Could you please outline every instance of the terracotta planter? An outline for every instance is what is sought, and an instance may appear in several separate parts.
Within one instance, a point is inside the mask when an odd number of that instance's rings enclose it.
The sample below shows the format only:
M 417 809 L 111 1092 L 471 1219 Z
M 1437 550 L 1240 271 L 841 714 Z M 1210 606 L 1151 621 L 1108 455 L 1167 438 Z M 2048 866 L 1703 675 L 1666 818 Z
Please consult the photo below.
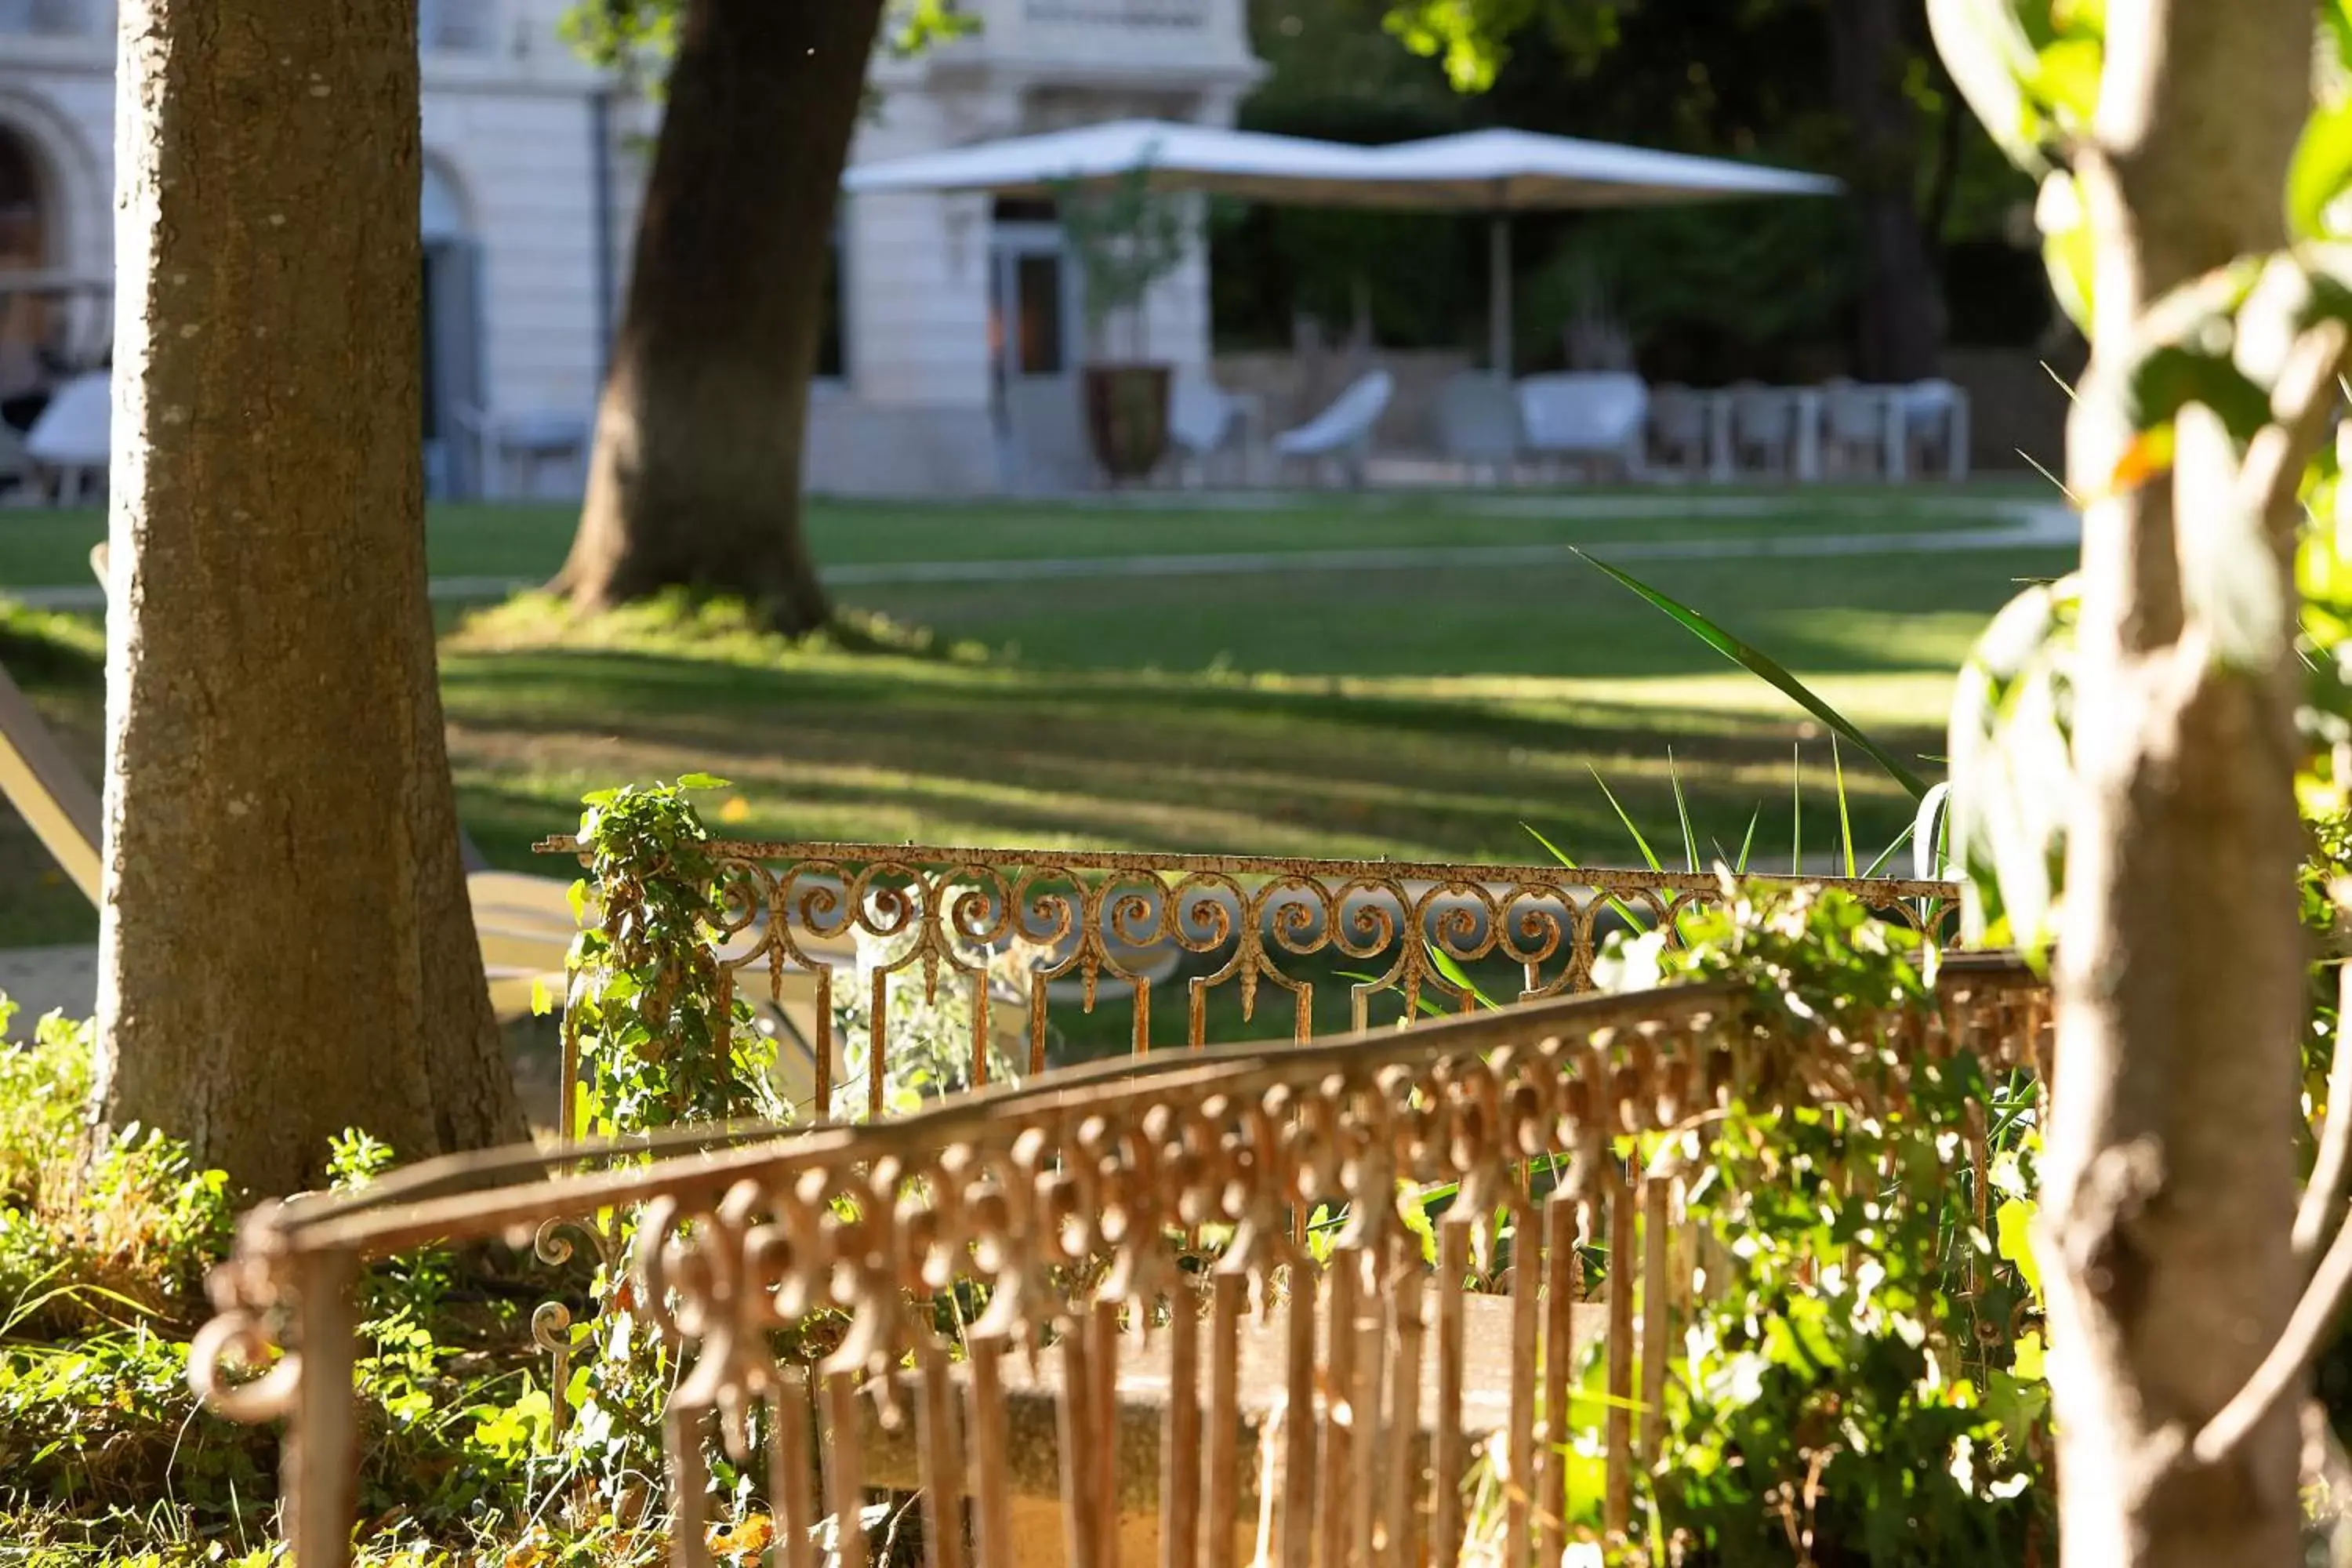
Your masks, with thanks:
M 1097 462 L 1114 482 L 1136 481 L 1149 475 L 1167 451 L 1171 367 L 1156 363 L 1087 364 L 1082 371 L 1083 399 L 1089 442 Z

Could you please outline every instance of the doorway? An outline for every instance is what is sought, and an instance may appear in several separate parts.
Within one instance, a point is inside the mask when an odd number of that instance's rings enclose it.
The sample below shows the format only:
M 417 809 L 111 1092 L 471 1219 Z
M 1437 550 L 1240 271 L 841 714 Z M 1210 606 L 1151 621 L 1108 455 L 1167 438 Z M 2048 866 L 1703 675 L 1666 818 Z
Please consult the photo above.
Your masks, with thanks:
M 1068 261 L 1064 234 L 1047 206 L 1041 214 L 1000 202 L 991 237 L 989 321 L 992 412 L 998 434 L 1002 469 L 1007 489 L 1018 491 L 1083 489 L 1091 474 L 1076 388 L 1077 303 L 1075 270 Z

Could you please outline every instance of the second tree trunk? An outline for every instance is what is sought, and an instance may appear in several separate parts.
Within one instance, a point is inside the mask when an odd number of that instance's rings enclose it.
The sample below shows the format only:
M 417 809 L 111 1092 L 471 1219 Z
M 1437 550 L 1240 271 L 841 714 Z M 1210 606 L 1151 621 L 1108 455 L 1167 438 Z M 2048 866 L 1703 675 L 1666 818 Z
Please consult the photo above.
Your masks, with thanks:
M 742 596 L 777 629 L 802 633 L 830 618 L 803 532 L 801 485 L 803 428 L 819 347 L 835 196 L 879 20 L 881 0 L 688 0 L 639 229 L 625 309 L 600 408 L 585 505 L 572 552 L 557 584 L 580 608 L 597 611 L 672 587 Z

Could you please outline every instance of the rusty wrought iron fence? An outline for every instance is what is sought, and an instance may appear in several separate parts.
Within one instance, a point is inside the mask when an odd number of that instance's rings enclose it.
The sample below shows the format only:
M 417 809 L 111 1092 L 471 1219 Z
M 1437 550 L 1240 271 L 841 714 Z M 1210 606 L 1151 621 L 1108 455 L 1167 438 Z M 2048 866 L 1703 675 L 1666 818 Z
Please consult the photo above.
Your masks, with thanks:
M 804 1122 L 882 1118 L 923 1097 L 885 1092 L 910 1054 L 946 1048 L 957 1058 L 933 1082 L 975 1087 L 1045 1071 L 1052 1044 L 1064 1059 L 1263 1039 L 1273 1024 L 1300 1045 L 1337 1033 L 1588 992 L 1608 931 L 1661 928 L 1673 942 L 1683 918 L 1722 896 L 1718 876 L 1543 864 L 1410 862 L 790 841 L 716 840 L 706 847 L 725 913 L 710 936 L 719 972 L 780 1038 L 779 1087 Z M 1957 886 L 1932 880 L 1829 879 L 1886 920 L 1947 940 L 1956 921 Z M 546 1301 L 532 1315 L 532 1337 L 550 1363 L 553 1425 L 564 1427 L 579 1302 Z M 618 1216 L 595 1225 L 545 1225 L 536 1238 L 540 1260 L 560 1268 L 583 1240 L 610 1270 L 619 1260 Z M 573 1142 L 583 1061 L 574 1020 L 566 1016 L 559 1137 Z M 942 1043 L 940 1021 L 892 1006 L 893 994 L 952 999 Z M 555 837 L 537 846 L 542 853 L 579 856 L 577 840 Z
M 1906 1089 L 1816 1042 L 1799 1044 L 1730 987 L 1558 999 L 1329 1041 L 1116 1060 L 959 1099 L 910 1117 L 793 1131 L 690 1135 L 434 1161 L 352 1194 L 299 1198 L 253 1215 L 211 1284 L 218 1312 L 191 1352 L 197 1388 L 228 1415 L 285 1418 L 288 1526 L 301 1568 L 344 1563 L 351 1554 L 357 1447 L 353 1282 L 367 1261 L 423 1246 L 530 1234 L 619 1206 L 635 1212 L 635 1298 L 688 1353 L 667 1410 L 674 1562 L 705 1563 L 705 1440 L 710 1423 L 740 1458 L 762 1460 L 782 1564 L 816 1568 L 822 1524 L 845 1565 L 870 1560 L 860 1508 L 874 1487 L 921 1493 L 925 1560 L 940 1568 L 1019 1568 L 1060 1557 L 1077 1568 L 1199 1568 L 1256 1558 L 1295 1568 L 1462 1563 L 1468 1537 L 1462 1481 L 1484 1452 L 1514 1479 L 1476 1556 L 1509 1565 L 1561 1561 L 1568 1441 L 1588 1418 L 1605 1454 L 1604 1520 L 1626 1523 L 1637 1463 L 1661 1440 L 1654 1414 L 1693 1273 L 1680 1173 L 1628 1163 L 1622 1138 L 1688 1126 L 1735 1094 L 1750 1104 L 1879 1106 Z M 1904 1065 L 1968 1050 L 1992 1068 L 2038 1066 L 2048 1021 L 2042 988 L 2022 971 L 1967 960 L 1946 968 L 1937 1005 L 1885 1019 Z M 779 1360 L 775 1338 L 828 1312 L 848 1316 L 837 1347 L 808 1365 Z M 1459 1182 L 1428 1265 L 1400 1194 Z M 1572 1363 L 1597 1343 L 1609 1394 L 1595 1413 L 1570 1400 Z M 1296 1244 L 1297 1217 L 1319 1207 L 1346 1216 L 1326 1260 Z M 941 1332 L 933 1303 L 956 1291 L 986 1305 L 961 1331 Z M 1606 1278 L 1590 1300 L 1581 1245 L 1606 1243 Z M 1496 1270 L 1497 1215 L 1512 1222 L 1508 1269 Z M 1206 1260 L 1192 1242 L 1213 1227 L 1227 1238 Z M 287 1349 L 255 1382 L 233 1374 Z
M 1612 929 L 1675 927 L 1680 916 L 1721 896 L 1716 876 L 1565 866 L 1324 859 L 721 839 L 711 846 L 728 910 L 717 944 L 722 968 L 740 994 L 758 1000 L 788 1049 L 789 1096 L 818 1121 L 844 1109 L 886 1113 L 886 1066 L 902 1043 L 889 1037 L 893 987 L 956 997 L 963 1084 L 1045 1070 L 1057 1036 L 1079 1035 L 1069 1056 L 1262 1039 L 1261 1009 L 1276 1012 L 1297 1042 L 1372 1026 L 1383 1006 L 1402 1016 L 1478 1010 L 1482 985 L 1498 1002 L 1528 1002 L 1589 991 L 1604 937 Z M 1958 886 L 1937 880 L 1802 879 L 1847 889 L 1883 917 L 1948 941 L 1958 910 Z M 562 1078 L 568 1087 L 580 1074 L 576 1039 L 567 1032 Z M 1098 1007 L 1108 1002 L 1127 1013 L 1123 1026 L 1100 1027 Z M 537 846 L 544 853 L 578 855 L 576 840 L 560 837 Z M 561 1133 L 576 1132 L 567 1088 Z

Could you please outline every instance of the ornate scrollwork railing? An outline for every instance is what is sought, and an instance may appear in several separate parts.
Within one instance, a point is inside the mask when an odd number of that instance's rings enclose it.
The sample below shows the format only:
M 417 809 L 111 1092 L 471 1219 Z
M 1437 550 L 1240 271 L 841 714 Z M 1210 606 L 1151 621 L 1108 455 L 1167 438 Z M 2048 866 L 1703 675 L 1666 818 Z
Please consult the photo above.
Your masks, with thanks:
M 1528 1002 L 1589 991 L 1602 941 L 1612 929 L 1664 927 L 1672 940 L 1680 916 L 1721 896 L 1716 876 L 1535 865 L 1350 860 L 725 839 L 712 844 L 726 913 L 719 948 L 722 967 L 740 994 L 761 1000 L 795 1045 L 803 1075 L 794 1096 L 822 1120 L 833 1110 L 847 1068 L 841 1022 L 846 1004 L 863 1014 L 864 1114 L 885 1113 L 885 1075 L 872 1066 L 891 1059 L 887 997 L 894 984 L 960 992 L 966 1032 L 960 1081 L 987 1084 L 992 1055 L 1030 1074 L 1045 1070 L 1057 1022 L 1094 1013 L 1103 997 L 1125 992 L 1132 1053 L 1262 1037 L 1261 1005 L 1286 1005 L 1291 1037 L 1301 1043 L 1333 1031 L 1316 1000 L 1337 990 L 1347 996 L 1346 1030 L 1370 1027 L 1381 999 L 1410 1018 L 1426 1011 L 1468 1013 L 1481 1006 L 1473 971 L 1484 971 L 1503 1001 Z M 1832 879 L 1885 918 L 1948 939 L 1958 900 L 1956 886 L 1937 880 Z M 1156 1004 L 1171 988 L 1182 997 L 1181 1027 L 1171 1031 Z M 541 851 L 577 855 L 575 840 L 551 838 Z M 566 1051 L 565 1082 L 577 1077 L 576 1054 Z
M 1843 1047 L 1793 1043 L 1726 986 L 1559 1000 L 1323 1042 L 1105 1063 L 951 1100 L 907 1119 L 801 1131 L 689 1134 L 432 1162 L 353 1194 L 296 1199 L 251 1215 L 214 1287 L 222 1313 L 194 1355 L 197 1384 L 229 1415 L 289 1416 L 290 1523 L 301 1568 L 348 1561 L 356 1455 L 350 1284 L 363 1261 L 421 1245 L 532 1236 L 616 1205 L 635 1210 L 636 1298 L 691 1354 L 667 1406 L 675 1561 L 704 1563 L 704 1443 L 709 1428 L 743 1459 L 760 1431 L 782 1563 L 815 1568 L 819 1526 L 829 1522 L 842 1563 L 867 1562 L 860 1510 L 870 1487 L 921 1492 L 924 1555 L 940 1568 L 1013 1568 L 1040 1556 L 1025 1528 L 1045 1507 L 1061 1552 L 1078 1568 L 1136 1561 L 1146 1540 L 1169 1568 L 1241 1562 L 1260 1535 L 1283 1565 L 1457 1563 L 1466 1536 L 1461 1482 L 1483 1447 L 1516 1479 L 1486 1552 L 1510 1566 L 1562 1559 L 1568 1446 L 1581 1411 L 1569 1397 L 1572 1363 L 1597 1343 L 1609 1393 L 1598 1415 L 1610 1526 L 1626 1523 L 1634 1468 L 1660 1439 L 1636 1408 L 1654 1408 L 1695 1255 L 1676 1170 L 1629 1166 L 1618 1140 L 1686 1126 L 1734 1094 L 1751 1104 L 1877 1106 L 1906 1093 L 1903 1071 L 1858 1073 Z M 1991 1067 L 2038 1067 L 2047 1023 L 2042 988 L 2023 973 L 1967 961 L 1947 968 L 1939 1005 L 1883 1021 L 1906 1065 L 1968 1049 Z M 1440 1218 L 1434 1268 L 1407 1228 L 1400 1192 L 1452 1181 L 1460 1195 Z M 826 1311 L 848 1315 L 836 1348 L 807 1365 L 779 1358 L 776 1337 Z M 1326 1262 L 1297 1244 L 1298 1217 L 1320 1206 L 1345 1215 Z M 951 1337 L 924 1303 L 957 1289 L 985 1294 L 979 1318 Z M 258 1386 L 221 1375 L 276 1336 L 291 1349 Z M 1588 1301 L 1580 1246 L 1607 1240 L 1601 1300 Z M 1191 1242 L 1213 1230 L 1226 1238 L 1204 1272 Z M 1495 1215 L 1514 1221 L 1505 1268 Z

